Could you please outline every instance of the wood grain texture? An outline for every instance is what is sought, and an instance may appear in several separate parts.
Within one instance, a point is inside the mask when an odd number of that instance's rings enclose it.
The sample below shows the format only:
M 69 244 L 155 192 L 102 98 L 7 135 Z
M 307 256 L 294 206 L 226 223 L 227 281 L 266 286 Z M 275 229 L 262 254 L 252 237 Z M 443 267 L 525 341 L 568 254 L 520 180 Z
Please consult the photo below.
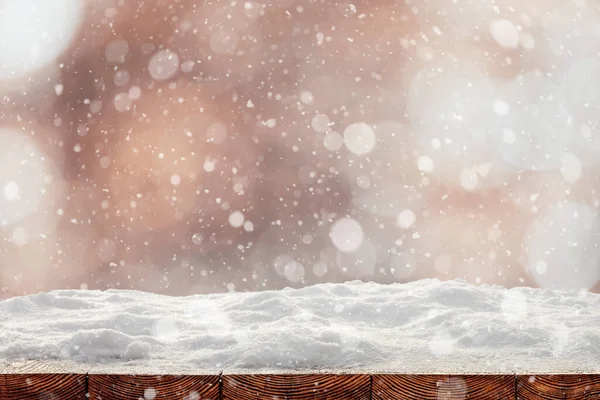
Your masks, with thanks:
M 88 379 L 90 400 L 169 400 L 173 399 L 190 400 L 220 400 L 220 390 L 219 386 L 220 376 L 216 375 L 182 376 L 167 375 L 163 376 L 149 375 L 103 375 L 89 374 Z
M 370 375 L 328 375 L 306 374 L 304 375 L 229 375 L 223 376 L 222 386 L 222 400 L 229 400 L 271 400 L 276 399 L 285 400 L 306 400 L 310 399 L 329 400 L 370 400 Z
M 48 367 L 32 362 L 28 367 L 24 365 L 11 366 L 11 373 L 0 373 L 0 400 L 83 400 L 87 399 L 102 400 L 156 400 L 171 399 L 194 400 L 259 400 L 264 399 L 311 400 L 393 400 L 513 400 L 572 400 L 600 398 L 600 375 L 587 374 L 557 375 L 414 375 L 303 374 L 293 375 L 274 374 L 252 375 L 217 375 L 181 376 L 169 375 L 77 374 L 47 373 Z
M 77 374 L 5 374 L 0 376 L 0 400 L 60 400 L 64 399 L 81 400 L 86 400 L 86 376 Z
M 600 398 L 600 375 L 521 375 L 517 377 L 517 398 L 524 400 L 553 400 L 555 399 L 568 400 Z
M 462 400 L 466 399 L 473 400 L 515 400 L 515 375 L 509 375 L 389 375 L 372 375 L 372 400 Z

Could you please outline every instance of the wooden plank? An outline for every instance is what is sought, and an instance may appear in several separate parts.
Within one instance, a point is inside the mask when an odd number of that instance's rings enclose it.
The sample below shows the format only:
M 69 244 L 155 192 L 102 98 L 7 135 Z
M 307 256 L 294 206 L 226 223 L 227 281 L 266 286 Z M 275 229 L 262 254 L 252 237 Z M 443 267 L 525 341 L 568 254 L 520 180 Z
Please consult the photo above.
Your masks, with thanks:
M 345 374 L 245 374 L 220 376 L 216 375 L 151 375 L 58 373 L 51 362 L 25 362 L 3 363 L 0 367 L 0 400 L 56 400 L 60 399 L 79 400 L 89 399 L 102 400 L 156 400 L 176 398 L 186 400 L 246 400 L 274 399 L 303 400 L 308 399 L 355 400 L 413 400 L 474 400 L 478 399 L 513 400 L 581 400 L 600 397 L 600 374 L 490 375 L 451 375 Z
M 70 362 L 65 362 L 53 360 L 3 360 L 0 364 L 0 400 L 33 399 L 37 400 L 44 399 L 65 399 L 82 400 L 86 399 L 86 372 L 89 365 Z
M 271 400 L 275 399 L 300 400 L 316 399 L 331 400 L 370 400 L 370 375 L 300 374 L 293 374 L 287 375 L 279 374 L 277 375 L 226 375 L 222 377 L 222 400 L 229 400 Z
M 461 400 L 466 399 L 473 400 L 478 399 L 511 400 L 515 399 L 515 375 L 372 375 L 372 400 Z
M 89 374 L 88 379 L 90 400 L 165 400 L 172 399 L 195 400 L 220 400 L 220 390 L 219 386 L 220 376 L 216 375 L 199 375 L 195 376 L 185 375 L 178 376 L 174 375 L 115 375 Z
M 0 376 L 0 400 L 47 400 L 62 399 L 83 400 L 87 399 L 86 394 L 86 376 L 77 374 L 51 374 L 44 373 L 40 374 L 4 374 Z
M 563 400 L 567 399 L 571 400 L 596 398 L 600 396 L 600 375 L 594 374 L 585 375 L 583 374 L 574 374 L 570 375 L 521 375 L 517 376 L 517 398 L 525 400 L 544 400 L 559 399 Z

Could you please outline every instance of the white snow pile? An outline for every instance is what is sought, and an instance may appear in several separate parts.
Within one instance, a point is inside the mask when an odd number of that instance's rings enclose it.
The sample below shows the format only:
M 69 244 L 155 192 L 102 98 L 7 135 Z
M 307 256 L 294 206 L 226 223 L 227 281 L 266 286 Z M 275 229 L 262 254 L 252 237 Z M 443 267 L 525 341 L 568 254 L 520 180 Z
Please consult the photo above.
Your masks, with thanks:
M 462 281 L 424 280 L 406 284 L 383 285 L 372 283 L 323 284 L 301 289 L 248 293 L 235 293 L 171 297 L 141 292 L 116 290 L 102 291 L 61 290 L 0 301 L 0 359 L 6 361 L 21 359 L 67 360 L 108 365 L 148 365 L 167 369 L 175 365 L 198 370 L 323 370 L 334 369 L 374 371 L 415 372 L 479 371 L 484 372 L 597 370 L 600 354 L 598 331 L 600 324 L 600 296 L 586 292 L 564 292 L 527 288 L 506 289 L 494 286 L 474 286 Z

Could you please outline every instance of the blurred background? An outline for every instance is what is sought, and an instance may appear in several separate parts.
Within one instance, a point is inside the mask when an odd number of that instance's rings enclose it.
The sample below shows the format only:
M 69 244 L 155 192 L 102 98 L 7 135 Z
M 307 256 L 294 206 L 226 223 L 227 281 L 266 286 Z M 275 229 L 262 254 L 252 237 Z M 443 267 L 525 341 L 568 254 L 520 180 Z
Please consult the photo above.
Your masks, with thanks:
M 596 1 L 488 0 L 354 0 L 345 2 L 308 0 L 138 0 L 1 0 L 0 9 L 0 298 L 61 288 L 134 289 L 179 295 L 231 291 L 254 291 L 360 279 L 382 283 L 403 282 L 424 278 L 465 279 L 473 283 L 598 291 L 600 274 L 599 182 L 600 162 L 600 10 Z

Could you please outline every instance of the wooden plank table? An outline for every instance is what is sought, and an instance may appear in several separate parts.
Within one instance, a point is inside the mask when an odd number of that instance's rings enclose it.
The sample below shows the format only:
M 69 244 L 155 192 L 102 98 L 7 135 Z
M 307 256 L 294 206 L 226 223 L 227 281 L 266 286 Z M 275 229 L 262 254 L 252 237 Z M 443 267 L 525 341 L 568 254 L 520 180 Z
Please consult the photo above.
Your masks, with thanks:
M 167 368 L 157 365 L 146 365 L 142 364 L 138 365 L 106 364 L 92 366 L 87 375 L 90 400 L 167 400 L 171 399 L 192 400 L 217 400 L 221 398 L 221 374 L 220 370 L 206 371 L 195 370 L 192 366 L 178 365 Z
M 141 398 L 158 400 L 179 399 L 193 400 L 206 399 L 220 399 L 220 376 L 200 375 L 122 375 L 114 374 L 110 375 L 94 374 L 88 376 L 89 398 L 93 400 L 137 400 Z
M 222 400 L 263 400 L 282 399 L 297 400 L 320 399 L 343 400 L 367 400 L 371 398 L 371 384 L 369 375 L 298 374 L 263 374 L 259 375 L 223 375 L 222 382 Z
M 515 375 L 388 375 L 373 375 L 372 382 L 372 400 L 379 400 L 398 399 L 415 400 L 466 399 L 485 399 L 508 400 L 515 398 Z
M 0 365 L 0 400 L 12 400 L 16 399 L 23 400 L 47 400 L 62 399 L 83 400 L 87 399 L 88 385 L 87 374 L 88 365 L 63 362 L 37 361 L 19 361 L 11 362 L 3 361 Z
M 544 400 L 585 399 L 600 398 L 600 375 L 592 374 L 574 374 L 570 375 L 521 375 L 517 376 L 516 389 L 516 394 L 519 399 L 526 400 Z
M 163 371 L 159 367 L 123 365 L 93 365 L 54 361 L 6 361 L 0 361 L 0 400 L 88 400 L 156 400 L 171 399 L 194 400 L 258 400 L 263 399 L 314 400 L 318 399 L 341 400 L 498 400 L 520 399 L 525 400 L 591 399 L 600 397 L 600 375 L 595 373 L 559 374 L 546 373 L 540 374 L 403 374 L 349 371 L 300 371 L 278 370 L 255 374 L 248 371 L 193 371 L 192 367 Z

